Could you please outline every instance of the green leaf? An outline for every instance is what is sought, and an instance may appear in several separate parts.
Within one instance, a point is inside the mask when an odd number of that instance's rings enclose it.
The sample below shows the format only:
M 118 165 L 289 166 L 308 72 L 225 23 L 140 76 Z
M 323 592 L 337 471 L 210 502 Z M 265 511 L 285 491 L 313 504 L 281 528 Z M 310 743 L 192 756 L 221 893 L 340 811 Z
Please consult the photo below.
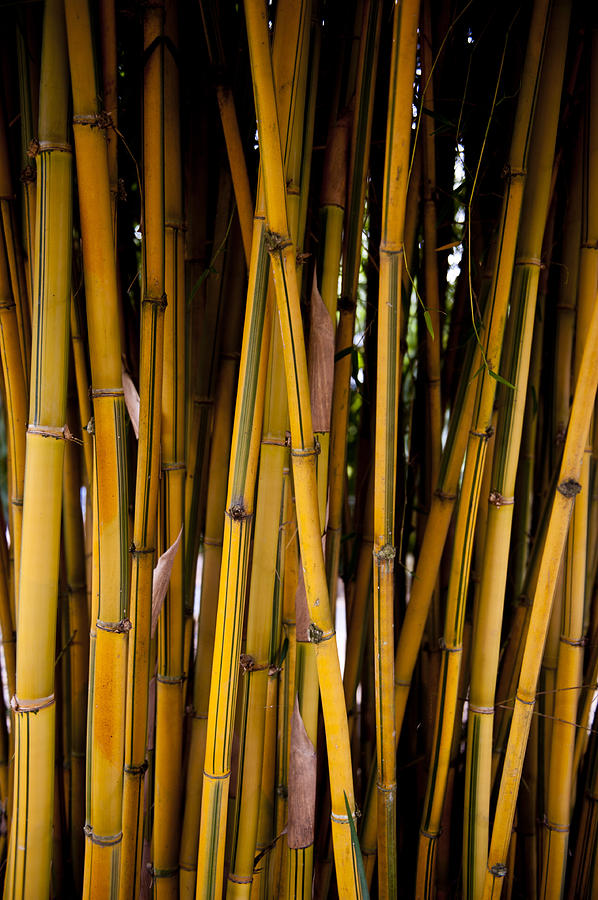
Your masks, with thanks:
M 344 793 L 345 804 L 348 817 L 352 843 L 355 855 L 361 892 L 363 900 L 369 900 L 369 892 L 367 882 L 360 846 L 353 819 L 353 815 L 348 802 L 346 792 L 342 792 Z
M 426 325 L 428 332 L 434 341 L 435 337 L 430 314 L 428 310 L 425 308 L 423 312 Z
M 498 382 L 511 389 L 514 390 L 517 388 L 513 384 L 495 372 L 490 368 L 488 368 L 488 374 Z
M 280 651 L 279 658 L 277 664 L 277 668 L 281 668 L 288 652 L 289 644 L 288 638 L 285 637 Z

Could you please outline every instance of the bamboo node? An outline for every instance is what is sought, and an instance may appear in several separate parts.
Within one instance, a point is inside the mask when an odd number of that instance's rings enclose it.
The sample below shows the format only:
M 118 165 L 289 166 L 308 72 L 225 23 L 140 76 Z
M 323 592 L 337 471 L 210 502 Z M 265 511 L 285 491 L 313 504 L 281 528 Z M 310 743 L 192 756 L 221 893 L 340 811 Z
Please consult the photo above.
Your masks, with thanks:
M 241 876 L 237 876 L 229 872 L 227 877 L 230 882 L 237 884 L 252 884 L 253 880 L 253 876 L 245 877 Z
M 98 619 L 96 623 L 96 627 L 103 631 L 114 633 L 121 633 L 119 634 L 127 633 L 132 629 L 132 623 L 127 617 L 117 622 L 107 622 Z
M 38 142 L 38 152 L 42 152 L 56 150 L 60 152 L 66 152 L 71 153 L 72 149 L 71 145 L 67 143 L 56 142 L 46 141 Z
M 11 296 L 3 300 L 0 300 L 0 310 L 11 310 L 16 308 L 15 300 Z
M 573 647 L 585 647 L 588 641 L 587 637 L 583 637 L 579 639 L 575 640 L 568 639 L 565 635 L 561 635 L 559 640 L 563 643 Z
M 164 472 L 182 470 L 186 470 L 186 464 L 183 462 L 175 462 L 173 463 L 163 463 L 161 466 L 161 471 Z
M 133 776 L 137 775 L 141 776 L 144 775 L 148 768 L 148 761 L 144 760 L 143 765 L 135 766 L 124 764 L 124 771 L 125 773 Z
M 326 641 L 335 636 L 335 629 L 325 632 L 314 623 L 310 622 L 308 631 L 309 639 L 310 643 L 318 644 Z
M 434 493 L 435 496 L 439 498 L 443 502 L 451 502 L 456 500 L 457 495 L 454 493 L 445 492 L 439 489 L 437 489 Z
M 113 123 L 112 116 L 107 111 L 103 110 L 98 113 L 86 114 L 77 114 L 73 115 L 73 125 L 78 125 L 104 128 L 113 127 Z
M 270 667 L 268 663 L 264 664 L 258 664 L 255 659 L 255 658 L 248 654 L 240 654 L 240 666 L 245 671 L 261 671 L 268 670 Z
M 495 877 L 502 878 L 507 875 L 508 869 L 506 865 L 502 863 L 497 863 L 489 868 L 489 872 Z
M 101 836 L 94 833 L 93 828 L 89 825 L 85 825 L 83 830 L 87 838 L 93 843 L 103 846 L 113 846 L 121 842 L 122 838 L 122 831 L 116 834 L 108 836 Z
M 234 521 L 242 521 L 251 517 L 251 513 L 248 512 L 243 502 L 242 501 L 238 501 L 232 503 L 228 510 L 226 510 L 226 514 Z
M 266 248 L 269 253 L 282 252 L 287 247 L 293 244 L 287 235 L 283 235 L 269 230 L 267 230 L 264 239 Z
M 505 181 L 511 181 L 516 178 L 525 178 L 527 174 L 527 170 L 522 168 L 511 167 L 508 163 L 503 169 L 502 176 Z
M 35 158 L 39 151 L 40 145 L 39 141 L 35 138 L 30 141 L 27 150 L 27 156 L 31 158 Z
M 472 428 L 469 432 L 471 436 L 478 437 L 487 440 L 494 434 L 494 430 L 492 426 L 488 426 L 484 431 L 477 431 Z
M 374 557 L 378 566 L 381 567 L 391 563 L 394 559 L 396 555 L 396 548 L 387 543 L 379 550 L 374 552 Z
M 169 868 L 159 869 L 153 868 L 149 862 L 147 865 L 147 869 L 153 878 L 171 878 L 178 874 L 178 866 L 173 868 Z
M 45 438 L 51 438 L 59 440 L 65 440 L 74 442 L 80 444 L 84 443 L 79 439 L 74 437 L 69 428 L 66 424 L 60 428 L 52 426 L 35 425 L 29 424 L 27 429 L 27 433 L 40 435 Z
M 510 505 L 514 505 L 514 497 L 505 497 L 498 491 L 492 490 L 489 495 L 488 502 L 494 505 L 498 508 L 502 506 Z
M 545 814 L 543 820 L 543 824 L 548 830 L 553 831 L 559 833 L 569 833 L 570 829 L 570 825 L 559 825 L 549 820 Z
M 179 676 L 172 676 L 157 674 L 156 676 L 156 680 L 158 683 L 174 685 L 182 684 L 186 679 L 185 675 Z
M 91 399 L 95 399 L 105 397 L 112 397 L 117 398 L 124 397 L 124 388 L 107 389 L 97 388 L 90 388 L 89 394 Z
M 165 292 L 159 297 L 154 297 L 150 295 L 144 295 L 142 302 L 145 304 L 152 304 L 156 306 L 159 311 L 165 310 L 167 306 L 167 296 Z
M 477 714 L 484 715 L 489 715 L 493 714 L 495 710 L 493 706 L 488 707 L 476 706 L 470 703 L 469 706 L 469 711 Z
M 349 312 L 353 312 L 356 307 L 356 302 L 353 298 L 348 295 L 343 295 L 338 298 L 337 305 L 337 309 L 340 311 Z
M 517 259 L 516 265 L 520 265 L 537 266 L 538 268 L 542 268 L 542 259 L 535 257 L 521 257 Z
M 291 456 L 300 458 L 304 457 L 308 457 L 313 455 L 316 456 L 320 454 L 321 450 L 320 444 L 316 437 L 314 439 L 314 444 L 313 448 L 291 448 Z
M 23 168 L 20 175 L 20 180 L 23 184 L 32 183 L 36 182 L 36 170 L 35 166 L 29 164 Z
M 95 418 L 92 416 L 86 426 L 86 430 L 88 434 L 93 435 L 95 434 Z
M 48 696 L 34 701 L 29 701 L 25 703 L 20 702 L 16 694 L 13 695 L 10 702 L 11 707 L 14 712 L 25 713 L 32 713 L 36 714 L 43 709 L 49 707 L 56 701 L 53 693 Z
M 557 485 L 557 489 L 562 495 L 568 499 L 574 498 L 582 489 L 581 485 L 574 478 L 569 478 Z

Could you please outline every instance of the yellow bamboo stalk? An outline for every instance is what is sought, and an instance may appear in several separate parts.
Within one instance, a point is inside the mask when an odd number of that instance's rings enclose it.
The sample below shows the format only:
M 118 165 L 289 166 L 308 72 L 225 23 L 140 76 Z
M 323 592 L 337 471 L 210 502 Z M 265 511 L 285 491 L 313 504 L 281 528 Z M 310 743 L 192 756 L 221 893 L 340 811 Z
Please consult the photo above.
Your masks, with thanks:
M 329 459 L 329 500 L 326 539 L 326 564 L 328 589 L 333 607 L 335 602 L 340 555 L 343 501 L 345 482 L 346 439 L 349 413 L 349 386 L 351 370 L 351 350 L 353 339 L 358 281 L 361 258 L 361 240 L 373 110 L 373 95 L 376 78 L 382 11 L 381 4 L 368 0 L 363 3 L 361 29 L 359 33 L 358 17 L 360 10 L 356 9 L 357 31 L 360 35 L 355 84 L 355 96 L 351 137 L 350 157 L 346 212 L 346 225 L 343 244 L 343 273 L 341 295 L 338 302 L 339 318 L 337 327 L 335 365 Z
M 579 490 L 579 480 L 598 380 L 598 308 L 595 304 L 590 325 L 587 332 L 583 354 L 578 376 L 557 487 L 553 501 L 534 599 L 502 776 L 484 887 L 484 898 L 498 897 L 506 870 L 507 853 L 525 748 L 535 701 L 535 693 L 541 658 L 546 636 L 556 578 L 564 549 L 574 500 Z
M 74 883 L 77 891 L 81 890 L 83 877 L 85 808 L 85 770 L 88 668 L 89 664 L 89 615 L 87 605 L 87 595 L 84 541 L 80 494 L 80 448 L 73 442 L 68 442 L 65 449 L 63 497 L 63 539 L 67 600 L 62 610 L 68 647 L 69 683 L 69 696 L 65 698 L 63 715 L 68 721 L 70 740 L 68 751 L 70 766 L 70 784 L 68 813 Z
M 306 361 L 296 280 L 295 251 L 289 233 L 285 197 L 285 185 L 265 7 L 257 0 L 248 0 L 245 9 L 260 140 L 260 149 L 269 232 L 268 249 L 270 254 L 285 356 L 285 367 L 291 428 L 293 470 L 301 551 L 310 619 L 310 637 L 315 646 L 328 750 L 332 800 L 332 827 L 339 892 L 344 896 L 359 896 L 361 891 L 356 877 L 348 814 L 354 816 L 354 804 L 347 720 L 344 706 L 339 662 L 328 596 L 320 536 L 316 475 L 316 456 L 313 440 Z
M 17 52 L 19 77 L 21 140 L 21 161 L 22 167 L 20 178 L 22 185 L 22 241 L 25 263 L 26 296 L 28 317 L 31 322 L 32 287 L 34 275 L 35 252 L 36 176 L 36 169 L 34 157 L 30 157 L 28 152 L 36 135 L 38 112 L 39 73 L 32 61 L 27 42 L 32 37 L 31 30 L 23 23 L 17 30 Z
M 88 751 L 89 787 L 84 880 L 84 896 L 115 896 L 120 851 L 126 656 L 128 620 L 124 619 L 128 581 L 125 416 L 121 371 L 121 352 L 118 325 L 118 301 L 106 145 L 104 128 L 109 122 L 98 109 L 90 18 L 86 0 L 70 0 L 65 4 L 73 98 L 75 142 L 91 368 L 91 391 L 94 407 L 95 450 L 97 459 L 94 490 L 97 494 L 97 514 L 94 518 L 95 553 L 93 583 L 98 585 L 99 597 L 92 587 L 92 652 L 89 659 L 93 696 Z
M 235 302 L 223 340 L 222 357 L 215 396 L 215 409 L 208 477 L 208 489 L 203 546 L 203 562 L 196 662 L 194 670 L 193 699 L 190 724 L 189 757 L 186 779 L 185 800 L 179 861 L 180 872 L 179 885 L 181 898 L 193 897 L 195 892 L 201 804 L 201 796 L 211 670 L 211 657 L 213 653 L 225 512 L 227 483 L 235 391 L 238 368 L 237 338 L 240 327 L 240 302 Z M 239 255 L 232 250 L 232 259 L 237 260 Z M 237 289 L 234 296 L 241 294 Z
M 481 481 L 483 474 L 496 387 L 495 375 L 500 364 L 503 335 L 509 297 L 530 141 L 530 129 L 537 95 L 546 23 L 546 4 L 541 0 L 534 6 L 509 157 L 507 183 L 504 194 L 499 231 L 499 251 L 495 265 L 489 300 L 491 312 L 484 337 L 484 366 L 481 373 L 468 443 L 457 519 L 446 612 L 443 653 L 436 717 L 434 747 L 429 773 L 420 834 L 416 893 L 418 897 L 429 897 L 434 885 L 435 854 L 446 785 L 460 667 L 465 602 L 470 569 L 471 554 Z
M 499 656 L 503 606 L 509 555 L 515 486 L 523 421 L 543 239 L 548 212 L 560 99 L 563 80 L 568 28 L 567 7 L 559 15 L 555 12 L 551 17 L 528 161 L 529 173 L 527 177 L 511 293 L 510 315 L 507 331 L 505 359 L 502 367 L 505 377 L 516 388 L 502 391 L 495 462 L 488 498 L 488 529 L 484 547 L 479 604 L 476 617 L 469 713 L 463 849 L 464 890 L 467 897 L 477 897 L 481 891 L 487 857 L 495 687 Z
M 265 223 L 261 215 L 255 215 L 252 252 L 237 397 L 231 449 L 222 553 L 226 564 L 221 567 L 207 727 L 206 748 L 201 804 L 201 823 L 197 868 L 196 897 L 220 896 L 223 876 L 227 791 L 231 768 L 232 721 L 236 704 L 238 665 L 249 550 L 249 539 L 264 399 L 272 308 L 266 300 L 267 270 L 264 239 Z
M 39 897 L 49 895 L 52 840 L 55 735 L 54 666 L 56 628 L 63 456 L 65 435 L 68 326 L 72 207 L 71 151 L 67 141 L 68 82 L 63 8 L 61 2 L 49 2 L 45 8 L 39 132 L 40 144 L 35 248 L 37 254 L 34 305 L 34 344 L 36 351 L 32 369 L 24 498 L 22 560 L 19 603 L 16 692 L 11 702 L 15 715 L 15 792 L 5 891 L 6 896 Z
M 88 427 L 92 418 L 92 408 L 89 393 L 89 381 L 87 372 L 86 355 L 80 320 L 80 312 L 77 306 L 76 299 L 72 296 L 70 316 L 71 337 L 74 365 L 83 447 L 85 483 L 87 491 L 92 490 L 93 447 L 92 436 Z
M 153 673 L 151 639 L 152 582 L 157 530 L 163 366 L 165 291 L 164 122 L 164 7 L 157 6 L 146 9 L 144 20 L 144 46 L 147 52 L 144 71 L 143 168 L 143 264 L 140 357 L 140 411 L 133 536 L 131 586 L 129 617 L 131 624 L 128 661 L 122 816 L 123 843 L 120 861 L 119 898 L 137 898 L 140 881 L 143 823 L 143 795 L 148 721 L 149 681 Z
M 184 263 L 178 68 L 172 52 L 178 43 L 178 23 L 175 3 L 166 2 L 164 70 L 164 122 L 165 186 L 164 200 L 165 286 L 168 302 L 164 317 L 164 361 L 162 390 L 161 511 L 162 553 L 173 545 L 183 527 L 185 478 L 185 357 L 184 350 L 185 300 Z M 158 669 L 157 676 L 153 854 L 154 894 L 158 899 L 178 896 L 178 864 L 180 837 L 181 770 L 183 747 L 183 717 L 185 668 L 184 649 L 184 553 L 181 549 L 174 557 L 168 589 L 158 623 Z
M 396 850 L 396 768 L 394 690 L 394 560 L 396 553 L 394 543 L 398 409 L 401 371 L 400 342 L 401 273 L 412 117 L 412 97 L 420 0 L 404 1 L 394 12 L 386 144 L 380 251 L 380 281 L 378 311 L 378 333 L 374 475 L 374 537 L 373 558 L 375 695 L 376 701 L 378 878 L 380 897 L 394 897 L 397 891 Z

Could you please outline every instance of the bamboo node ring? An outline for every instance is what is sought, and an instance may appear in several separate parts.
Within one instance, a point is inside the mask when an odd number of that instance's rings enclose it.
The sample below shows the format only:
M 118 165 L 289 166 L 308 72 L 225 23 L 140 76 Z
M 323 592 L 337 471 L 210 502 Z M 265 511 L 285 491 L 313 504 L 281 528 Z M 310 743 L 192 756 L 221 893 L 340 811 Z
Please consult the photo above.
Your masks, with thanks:
M 37 155 L 39 151 L 40 145 L 39 141 L 34 137 L 30 142 L 27 149 L 27 156 L 33 159 Z
M 78 125 L 103 128 L 113 127 L 113 122 L 111 114 L 104 110 L 97 113 L 87 114 L 77 114 L 73 115 L 73 125 Z
M 72 148 L 70 144 L 66 143 L 46 141 L 38 142 L 38 152 L 41 153 L 42 152 L 56 150 L 60 152 L 65 152 L 72 153 Z
M 184 675 L 180 676 L 172 676 L 157 674 L 156 677 L 156 681 L 159 683 L 174 685 L 181 684 L 185 682 L 186 678 Z
M 269 253 L 281 252 L 292 243 L 287 235 L 283 235 L 269 230 L 267 230 L 265 234 L 265 245 Z
M 442 501 L 452 501 L 456 500 L 456 494 L 454 493 L 445 492 L 439 489 L 437 489 L 433 494 Z
M 229 881 L 233 883 L 240 884 L 252 884 L 253 880 L 253 876 L 246 877 L 238 876 L 233 874 L 229 872 L 227 877 Z
M 132 627 L 132 623 L 127 617 L 117 622 L 106 622 L 98 619 L 96 623 L 96 627 L 101 630 L 106 632 L 123 634 L 129 632 Z
M 209 773 L 204 769 L 203 775 L 207 778 L 214 781 L 221 781 L 226 779 L 230 777 L 231 771 L 230 769 L 222 774 Z
M 440 836 L 442 832 L 440 829 L 436 832 L 431 832 L 424 829 L 420 827 L 420 834 L 427 839 L 432 841 L 437 840 Z
M 124 397 L 124 389 L 122 388 L 109 389 L 95 388 L 91 388 L 89 393 L 91 399 L 95 399 L 105 397 L 111 397 L 115 398 Z
M 240 665 L 243 670 L 248 672 L 251 671 L 263 671 L 267 670 L 271 667 L 268 663 L 264 664 L 258 664 L 255 659 L 255 658 L 248 654 L 240 654 Z
M 488 426 L 484 431 L 477 431 L 473 429 L 470 430 L 470 435 L 475 437 L 479 437 L 485 440 L 489 440 L 490 437 L 494 434 L 494 430 L 492 426 Z
M 167 305 L 167 294 L 163 293 L 160 297 L 156 297 L 149 295 L 144 295 L 142 302 L 144 303 L 151 304 L 157 307 L 158 311 L 162 311 L 166 309 Z
M 36 714 L 43 709 L 49 707 L 56 701 L 53 693 L 48 696 L 37 700 L 24 703 L 20 702 L 16 694 L 13 695 L 10 702 L 11 707 L 14 712 L 25 713 L 32 713 Z
M 186 464 L 183 462 L 175 462 L 173 463 L 165 463 L 161 465 L 161 471 L 164 472 L 182 470 L 186 470 Z
M 311 456 L 316 456 L 320 454 L 321 450 L 320 444 L 318 440 L 314 437 L 314 444 L 313 448 L 291 448 L 291 456 L 298 458 L 303 458 Z
M 469 706 L 469 711 L 479 714 L 484 715 L 488 715 L 493 714 L 495 710 L 493 706 L 487 707 L 475 706 L 470 703 Z
M 80 444 L 84 443 L 79 439 L 74 437 L 69 428 L 66 424 L 60 428 L 52 426 L 37 425 L 29 424 L 26 431 L 30 434 L 37 434 L 45 438 L 52 438 L 58 440 L 65 440 L 74 442 Z
M 543 818 L 543 823 L 546 828 L 551 831 L 559 833 L 569 833 L 570 829 L 569 825 L 559 825 L 550 821 L 545 814 Z
M 494 876 L 499 878 L 503 878 L 507 875 L 508 869 L 506 865 L 502 863 L 497 863 L 489 868 L 489 872 Z
M 535 257 L 521 257 L 517 259 L 516 265 L 524 265 L 537 266 L 538 268 L 542 268 L 542 259 Z
M 174 868 L 170 868 L 156 869 L 152 867 L 150 863 L 147 864 L 147 869 L 153 878 L 171 878 L 178 874 L 178 866 Z
M 106 836 L 101 836 L 94 833 L 93 828 L 89 825 L 85 825 L 83 830 L 87 838 L 93 843 L 104 846 L 112 846 L 121 842 L 122 838 L 122 831 L 114 835 Z
M 581 485 L 573 478 L 569 478 L 557 485 L 557 490 L 565 497 L 568 499 L 574 498 L 582 489 Z
M 441 651 L 450 653 L 457 652 L 462 652 L 462 646 L 451 647 L 446 644 L 445 640 L 441 637 L 438 642 L 439 648 Z
M 326 641 L 334 637 L 336 633 L 334 629 L 326 632 L 319 628 L 315 623 L 311 622 L 308 629 L 309 639 L 310 643 L 318 644 Z
M 499 508 L 502 506 L 513 505 L 514 503 L 514 497 L 504 497 L 498 490 L 492 490 L 489 495 L 488 502 Z
M 243 502 L 242 501 L 238 501 L 232 503 L 228 510 L 224 513 L 229 516 L 234 521 L 242 521 L 251 518 L 251 513 L 248 512 Z
M 587 637 L 583 637 L 579 639 L 575 640 L 568 639 L 565 635 L 561 635 L 559 639 L 562 643 L 566 644 L 572 647 L 585 647 L 588 641 Z
M 133 557 L 140 556 L 146 554 L 152 554 L 155 552 L 155 548 L 140 548 L 136 546 L 134 542 L 132 542 L 129 547 L 129 551 Z
M 137 775 L 141 776 L 147 771 L 148 767 L 148 762 L 146 759 L 141 765 L 137 766 L 128 765 L 124 765 L 124 772 L 130 775 Z
M 512 167 L 507 164 L 503 169 L 502 176 L 506 181 L 510 181 L 517 177 L 522 178 L 527 175 L 527 170 L 522 168 Z

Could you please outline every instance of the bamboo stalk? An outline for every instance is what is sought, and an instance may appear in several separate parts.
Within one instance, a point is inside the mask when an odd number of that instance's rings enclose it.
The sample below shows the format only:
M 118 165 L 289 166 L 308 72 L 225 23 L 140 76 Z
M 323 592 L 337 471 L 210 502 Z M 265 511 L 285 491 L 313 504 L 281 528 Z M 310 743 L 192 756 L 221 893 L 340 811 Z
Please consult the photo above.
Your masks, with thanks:
M 115 896 L 118 877 L 122 815 L 122 760 L 123 756 L 126 655 L 128 621 L 125 617 L 125 600 L 128 586 L 125 416 L 121 372 L 121 352 L 118 325 L 118 299 L 105 134 L 106 120 L 98 110 L 90 18 L 85 0 L 70 0 L 65 4 L 73 98 L 75 142 L 91 368 L 94 415 L 96 466 L 94 490 L 97 514 L 94 518 L 95 553 L 93 583 L 98 585 L 98 597 L 92 586 L 92 650 L 90 657 L 91 723 L 88 719 L 88 774 L 91 794 L 88 798 L 84 884 L 84 896 Z
M 332 829 L 339 891 L 348 896 L 359 896 L 361 892 L 355 873 L 348 814 L 355 815 L 347 722 L 343 701 L 341 676 L 326 583 L 319 525 L 316 477 L 316 460 L 309 404 L 307 370 L 297 291 L 295 253 L 289 232 L 285 199 L 285 186 L 265 9 L 260 2 L 249 0 L 245 8 L 260 141 L 260 149 L 269 232 L 268 247 L 272 268 L 285 355 L 285 367 L 291 428 L 293 470 L 300 542 L 310 619 L 310 638 L 315 646 L 327 739 L 332 799 Z
M 23 515 L 23 543 L 19 602 L 16 692 L 11 702 L 15 715 L 15 793 L 5 890 L 6 896 L 45 896 L 49 894 L 52 845 L 55 733 L 54 664 L 58 591 L 59 542 L 66 407 L 68 320 L 70 298 L 71 230 L 71 154 L 67 139 L 68 80 L 64 18 L 61 2 L 49 2 L 45 8 L 39 131 L 40 144 L 35 247 L 34 345 L 36 352 L 32 368 Z M 59 359 L 50 350 L 56 347 Z
M 377 754 L 377 816 L 379 893 L 381 897 L 395 897 L 397 889 L 396 832 L 396 768 L 394 682 L 394 559 L 397 551 L 394 545 L 398 408 L 401 370 L 400 345 L 401 273 L 412 117 L 411 102 L 415 69 L 419 0 L 395 6 L 388 107 L 380 253 L 380 282 L 378 312 L 378 335 L 374 477 L 374 544 L 373 548 L 374 644 Z

